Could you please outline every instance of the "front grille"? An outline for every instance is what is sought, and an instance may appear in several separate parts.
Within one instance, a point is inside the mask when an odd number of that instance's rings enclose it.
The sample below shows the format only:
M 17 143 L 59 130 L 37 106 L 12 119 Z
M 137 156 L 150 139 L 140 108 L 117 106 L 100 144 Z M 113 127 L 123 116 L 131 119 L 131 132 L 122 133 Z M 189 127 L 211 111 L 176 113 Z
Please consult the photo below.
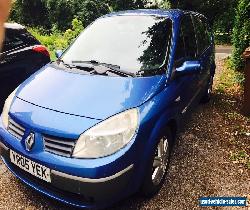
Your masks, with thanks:
M 60 137 L 47 136 L 47 135 L 43 137 L 44 141 L 44 143 L 45 151 L 59 155 L 67 157 L 71 157 L 72 152 L 75 144 L 75 140 L 74 139 L 58 138 Z
M 9 119 L 9 124 L 7 129 L 9 133 L 16 137 L 17 139 L 22 140 L 23 137 L 25 132 L 25 128 L 24 128 L 19 124 L 14 121 L 10 118 Z

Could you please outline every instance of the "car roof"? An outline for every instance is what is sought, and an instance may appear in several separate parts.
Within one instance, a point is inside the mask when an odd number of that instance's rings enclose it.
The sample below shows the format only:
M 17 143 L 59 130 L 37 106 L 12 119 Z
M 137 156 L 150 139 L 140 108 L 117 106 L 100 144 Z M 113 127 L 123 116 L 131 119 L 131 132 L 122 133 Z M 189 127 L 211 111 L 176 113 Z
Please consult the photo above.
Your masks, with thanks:
M 24 26 L 17 23 L 5 23 L 4 26 L 6 29 L 19 30 L 23 30 L 26 28 Z
M 129 10 L 117 12 L 115 12 L 102 16 L 101 18 L 117 16 L 150 16 L 167 17 L 173 19 L 178 19 L 184 15 L 187 14 L 192 14 L 201 16 L 205 17 L 201 14 L 196 12 L 177 9 L 167 9 L 169 10 L 161 9 L 139 9 L 135 10 Z

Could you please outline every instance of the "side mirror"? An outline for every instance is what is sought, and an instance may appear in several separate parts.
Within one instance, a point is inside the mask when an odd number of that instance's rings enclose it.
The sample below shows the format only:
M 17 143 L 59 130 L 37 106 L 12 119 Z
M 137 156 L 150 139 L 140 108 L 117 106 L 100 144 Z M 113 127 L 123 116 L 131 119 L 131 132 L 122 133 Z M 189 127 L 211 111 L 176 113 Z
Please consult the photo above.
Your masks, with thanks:
M 61 50 L 56 50 L 55 54 L 56 56 L 56 58 L 60 58 L 63 53 L 63 51 Z
M 184 62 L 182 66 L 177 68 L 176 69 L 176 74 L 179 75 L 195 74 L 200 73 L 201 67 L 201 65 L 199 61 L 188 61 Z

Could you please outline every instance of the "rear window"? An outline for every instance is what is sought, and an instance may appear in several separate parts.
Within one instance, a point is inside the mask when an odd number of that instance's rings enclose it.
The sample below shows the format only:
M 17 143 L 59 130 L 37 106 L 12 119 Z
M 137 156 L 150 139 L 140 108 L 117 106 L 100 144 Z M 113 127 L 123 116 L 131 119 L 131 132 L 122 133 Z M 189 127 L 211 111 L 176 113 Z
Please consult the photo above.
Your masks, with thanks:
M 29 32 L 22 30 L 23 31 L 13 30 L 9 30 L 7 29 L 6 31 L 4 43 L 3 47 L 3 51 L 8 51 L 24 46 L 30 46 L 40 44 Z

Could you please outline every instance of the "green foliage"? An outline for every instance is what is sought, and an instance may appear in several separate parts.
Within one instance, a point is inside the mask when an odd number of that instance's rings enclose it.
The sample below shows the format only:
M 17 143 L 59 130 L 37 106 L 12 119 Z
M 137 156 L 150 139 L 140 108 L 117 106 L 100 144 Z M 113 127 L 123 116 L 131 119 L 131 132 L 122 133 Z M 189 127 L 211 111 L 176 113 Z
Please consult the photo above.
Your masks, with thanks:
M 30 28 L 29 30 L 43 45 L 47 47 L 53 60 L 55 59 L 55 50 L 59 49 L 63 49 L 67 48 L 70 43 L 76 38 L 83 29 L 83 25 L 82 22 L 77 19 L 73 19 L 71 28 L 66 30 L 64 33 L 58 32 L 60 31 L 55 30 L 49 34 L 46 34 L 42 29 L 36 28 Z
M 161 1 L 160 5 L 159 3 L 159 8 L 164 9 L 171 9 L 171 3 L 167 0 L 163 0 L 165 1 Z
M 216 29 L 214 29 L 214 33 L 215 43 L 217 45 L 222 45 L 231 44 L 231 30 L 229 33 L 225 32 L 224 33 L 222 28 L 221 30 L 221 28 L 216 26 Z
M 97 18 L 101 16 L 110 12 L 109 8 L 107 4 L 101 1 L 95 0 L 45 0 L 46 2 L 46 7 L 48 8 L 49 18 L 52 25 L 57 25 L 58 29 L 63 30 L 67 29 L 70 25 L 72 19 L 75 17 L 84 22 L 85 26 L 89 24 Z
M 232 40 L 234 48 L 233 50 L 232 63 L 232 67 L 235 69 L 239 69 L 237 70 L 243 69 L 244 63 L 242 56 L 242 54 L 246 48 L 250 46 L 250 4 L 249 0 L 239 0 L 239 2 L 236 14 L 235 23 L 233 31 L 233 36 Z
M 250 169 L 250 157 L 247 153 L 246 151 L 242 150 L 234 153 L 231 152 L 230 159 L 236 163 L 240 163 L 245 165 L 246 167 L 246 168 Z
M 123 10 L 136 9 L 140 9 L 138 8 L 142 9 L 146 7 L 144 6 L 149 2 L 145 0 L 106 0 L 106 1 L 110 7 L 113 9 L 111 10 L 118 11 Z
M 64 31 L 71 27 L 71 23 L 72 19 L 76 18 L 84 23 L 84 28 L 99 17 L 113 11 L 144 8 L 156 8 L 169 9 L 170 7 L 196 11 L 205 15 L 209 20 L 213 27 L 215 34 L 215 39 L 217 44 L 221 44 L 230 43 L 232 34 L 236 9 L 238 2 L 249 2 L 246 0 L 209 0 L 205 1 L 197 0 L 121 0 L 105 0 L 101 1 L 97 0 L 15 0 L 14 3 L 11 15 L 12 20 L 25 25 L 42 28 L 53 31 L 57 30 L 60 31 Z M 237 58 L 235 61 L 237 67 L 241 64 L 242 66 L 242 61 L 239 62 Z M 238 19 L 241 18 L 238 11 L 237 15 Z M 242 51 L 236 51 L 236 56 L 238 53 Z M 246 5 L 246 3 L 241 3 L 242 5 Z M 241 29 L 241 26 L 237 27 Z M 245 27 L 246 31 L 247 27 Z
M 97 18 L 110 12 L 109 5 L 105 1 L 91 0 L 15 0 L 13 8 L 11 14 L 11 19 L 19 23 L 27 25 L 33 27 L 42 27 L 48 29 L 56 28 L 63 31 L 67 29 L 71 26 L 71 22 L 73 18 L 77 18 L 83 22 L 87 25 L 93 21 Z
M 196 11 L 206 16 L 211 24 L 214 32 L 215 32 L 215 39 L 217 44 L 230 44 L 235 14 L 235 8 L 237 5 L 238 0 L 206 0 L 208 1 L 195 0 L 189 1 L 191 0 L 170 0 L 171 4 L 174 8 L 180 8 L 180 9 Z
M 50 24 L 47 17 L 47 11 L 48 13 L 44 0 L 15 0 L 12 7 L 11 18 L 13 20 L 19 23 L 21 23 L 30 26 L 34 26 L 38 27 L 39 26 L 48 27 Z
M 83 23 L 76 18 L 72 20 L 72 29 L 67 29 L 64 34 L 64 37 L 67 41 L 68 46 L 83 30 L 84 29 L 83 24 Z
M 219 12 L 218 10 L 218 14 L 217 14 L 213 24 L 213 30 L 215 33 L 215 38 L 216 44 L 231 44 L 232 33 L 233 29 L 235 14 L 235 8 L 237 5 L 237 1 L 233 0 L 231 0 L 226 2 L 227 6 L 227 9 L 224 10 Z
M 169 9 L 171 8 L 171 4 L 169 0 L 153 0 L 149 1 L 149 2 L 147 7 L 150 8 L 154 9 L 155 8 L 165 9 Z
M 243 85 L 244 81 L 244 74 L 240 72 L 236 71 L 234 71 L 231 67 L 230 68 L 231 64 L 230 60 L 227 60 L 225 64 L 226 71 L 223 71 L 223 72 L 218 79 L 219 82 L 218 83 L 215 90 L 220 93 L 226 93 L 224 92 L 230 93 L 239 92 L 239 91 Z
M 170 2 L 174 8 L 178 8 L 188 10 L 196 11 L 200 13 L 205 15 L 210 21 L 213 24 L 218 18 L 220 16 L 226 11 L 228 11 L 228 8 L 231 7 L 231 3 L 237 1 L 235 0 L 226 0 L 228 1 L 222 0 L 206 0 L 208 1 L 195 0 L 189 1 L 191 0 L 171 0 Z
M 104 1 L 94 0 L 77 0 L 79 1 L 75 1 L 75 13 L 77 18 L 83 21 L 84 21 L 85 25 L 86 26 L 101 16 L 106 14 L 110 13 L 110 9 L 108 4 Z M 82 9 L 79 9 L 80 8 Z
M 72 20 L 74 17 L 75 12 L 74 3 L 76 1 L 72 0 L 44 0 L 45 2 L 46 7 L 48 11 L 48 19 L 51 25 L 61 30 L 64 30 L 70 27 L 70 24 Z

